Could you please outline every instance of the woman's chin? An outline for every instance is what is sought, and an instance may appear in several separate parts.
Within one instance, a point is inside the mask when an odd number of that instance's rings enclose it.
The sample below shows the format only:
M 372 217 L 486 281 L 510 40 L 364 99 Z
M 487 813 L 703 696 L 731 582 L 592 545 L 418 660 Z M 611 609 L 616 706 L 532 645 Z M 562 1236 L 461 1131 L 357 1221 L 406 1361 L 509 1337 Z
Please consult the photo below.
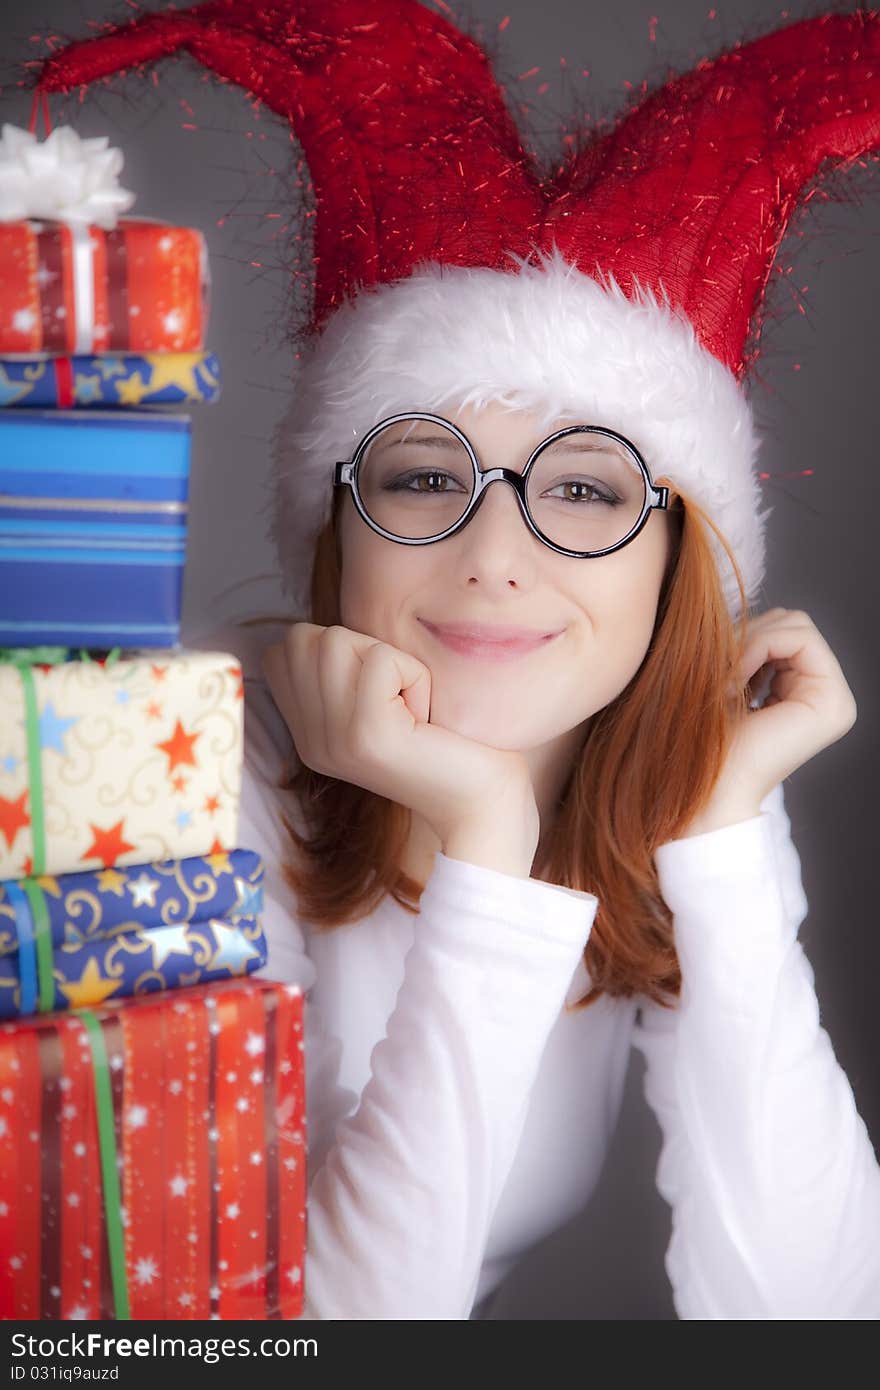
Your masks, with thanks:
M 541 741 L 530 717 L 520 707 L 506 711 L 499 708 L 497 702 L 490 706 L 488 701 L 472 703 L 466 708 L 462 708 L 460 699 L 446 700 L 442 695 L 432 691 L 430 722 L 482 745 L 508 751 L 521 751 Z

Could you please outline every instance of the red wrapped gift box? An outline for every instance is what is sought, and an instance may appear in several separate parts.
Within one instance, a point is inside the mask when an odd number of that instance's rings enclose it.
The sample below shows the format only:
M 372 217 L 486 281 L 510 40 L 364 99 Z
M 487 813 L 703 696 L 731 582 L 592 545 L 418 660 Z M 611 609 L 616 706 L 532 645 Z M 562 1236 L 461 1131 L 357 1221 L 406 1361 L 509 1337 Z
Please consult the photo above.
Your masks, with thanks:
M 114 352 L 195 352 L 203 350 L 208 310 L 208 267 L 204 238 L 198 230 L 135 219 L 122 219 L 114 230 L 48 221 L 0 222 L 0 354 L 84 354 Z
M 254 980 L 203 986 L 0 1026 L 0 1169 L 4 1176 L 0 1215 L 0 1316 L 11 1319 L 247 1319 L 296 1318 L 302 1313 L 306 1222 L 306 1162 L 301 993 L 297 987 Z

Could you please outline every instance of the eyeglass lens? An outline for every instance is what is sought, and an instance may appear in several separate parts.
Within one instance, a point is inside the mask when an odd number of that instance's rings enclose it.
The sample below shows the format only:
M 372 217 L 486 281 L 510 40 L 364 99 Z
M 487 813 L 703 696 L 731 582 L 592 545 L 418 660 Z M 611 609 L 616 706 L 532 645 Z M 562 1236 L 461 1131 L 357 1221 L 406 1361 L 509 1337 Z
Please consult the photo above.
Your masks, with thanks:
M 575 551 L 603 550 L 621 541 L 638 522 L 646 499 L 646 477 L 632 454 L 615 439 L 593 430 L 584 429 L 565 435 L 544 447 L 534 461 L 528 478 L 526 494 L 529 511 L 539 531 L 554 544 Z M 462 442 L 447 426 L 419 418 L 390 423 L 375 435 L 361 458 L 357 478 L 362 504 L 374 523 L 402 539 L 425 539 L 442 534 L 460 520 L 471 499 L 476 481 L 470 455 Z

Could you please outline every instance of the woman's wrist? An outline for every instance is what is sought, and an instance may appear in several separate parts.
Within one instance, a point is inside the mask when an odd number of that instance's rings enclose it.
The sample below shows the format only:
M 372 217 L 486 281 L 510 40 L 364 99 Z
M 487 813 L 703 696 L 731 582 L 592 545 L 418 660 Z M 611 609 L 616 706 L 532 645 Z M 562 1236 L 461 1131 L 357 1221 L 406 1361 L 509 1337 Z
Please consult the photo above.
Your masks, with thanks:
M 754 798 L 742 801 L 731 802 L 712 807 L 692 820 L 677 838 L 689 838 L 708 833 L 752 819 L 761 814 L 761 808 Z
M 483 819 L 459 823 L 441 841 L 441 849 L 446 856 L 517 877 L 529 878 L 536 854 L 540 832 L 540 823 L 536 807 L 526 807 L 522 812 L 511 814 L 509 807 Z

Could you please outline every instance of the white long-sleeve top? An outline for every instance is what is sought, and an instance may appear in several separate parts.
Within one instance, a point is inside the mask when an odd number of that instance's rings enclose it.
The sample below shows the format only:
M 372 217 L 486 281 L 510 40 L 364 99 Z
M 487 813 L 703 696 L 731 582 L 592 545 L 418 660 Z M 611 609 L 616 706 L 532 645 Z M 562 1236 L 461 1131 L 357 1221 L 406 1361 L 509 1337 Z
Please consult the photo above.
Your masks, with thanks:
M 582 958 L 598 905 L 594 896 L 437 855 L 416 916 L 387 898 L 368 918 L 323 932 L 302 923 L 282 868 L 292 849 L 281 815 L 304 829 L 294 795 L 276 787 L 291 742 L 264 686 L 251 679 L 246 707 L 246 760 L 239 843 L 262 853 L 266 867 L 267 978 L 298 982 L 306 992 L 305 1047 L 309 1171 L 304 1319 L 464 1319 L 527 1250 L 584 1207 L 597 1182 L 618 1115 L 631 1044 L 646 1057 L 645 1092 L 664 1136 L 655 1181 L 672 1210 L 672 1235 L 665 1263 L 680 1318 L 871 1319 L 880 1316 L 880 1169 L 848 1081 L 820 1024 L 813 974 L 796 934 L 808 908 L 780 784 L 752 820 L 663 845 L 654 856 L 662 894 L 671 911 L 684 986 L 676 1009 L 604 996 L 585 1011 L 564 1011 L 591 983 Z

